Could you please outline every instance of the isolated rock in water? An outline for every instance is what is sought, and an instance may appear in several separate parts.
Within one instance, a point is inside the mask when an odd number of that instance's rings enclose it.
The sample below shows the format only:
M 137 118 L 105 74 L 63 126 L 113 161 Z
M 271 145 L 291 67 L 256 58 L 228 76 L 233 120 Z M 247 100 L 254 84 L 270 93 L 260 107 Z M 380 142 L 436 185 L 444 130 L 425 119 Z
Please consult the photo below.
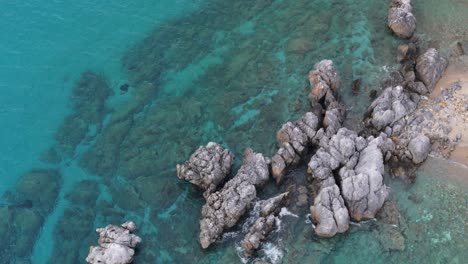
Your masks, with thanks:
M 135 252 L 134 249 L 137 244 L 141 242 L 141 238 L 131 233 L 136 230 L 136 225 L 132 222 L 127 222 L 119 226 L 109 225 L 104 228 L 99 228 L 95 231 L 99 233 L 99 246 L 91 246 L 86 261 L 93 264 L 124 264 L 131 263 Z
M 224 148 L 216 142 L 209 142 L 206 147 L 199 147 L 183 165 L 177 165 L 177 175 L 180 179 L 184 179 L 204 189 L 208 194 L 214 191 L 219 183 L 223 181 L 225 177 L 229 174 L 234 161 L 234 156 L 232 152 Z
M 249 149 L 245 150 L 243 164 L 237 173 L 235 177 L 228 181 L 221 190 L 215 192 L 210 194 L 206 197 L 206 203 L 202 209 L 202 219 L 200 222 L 200 243 L 203 248 L 207 248 L 211 244 L 221 235 L 223 231 L 234 226 L 251 206 L 256 197 L 256 187 L 265 184 L 269 177 L 269 168 L 270 160 L 260 153 L 256 153 Z
M 392 0 L 391 6 L 388 13 L 388 25 L 395 35 L 402 38 L 408 38 L 412 36 L 416 28 L 416 19 L 412 13 L 411 0 Z
M 444 72 L 448 65 L 447 59 L 440 55 L 440 54 L 435 48 L 430 48 L 423 54 L 419 56 L 416 62 L 416 70 L 417 76 L 426 86 L 431 93 L 436 84 L 442 76 Z
M 383 182 L 384 164 L 384 158 L 386 153 L 392 151 L 394 147 L 393 142 L 383 133 L 377 138 L 370 137 L 366 147 L 358 153 L 359 159 L 353 170 L 346 166 L 340 169 L 339 173 L 341 180 L 341 186 L 343 197 L 346 202 L 350 215 L 354 220 L 359 221 L 366 219 L 373 219 L 378 210 L 381 209 L 389 193 L 387 188 Z
M 284 124 L 277 134 L 277 140 L 279 148 L 276 154 L 272 158 L 272 176 L 276 179 L 277 183 L 281 183 L 285 170 L 290 166 L 298 163 L 302 155 L 304 155 L 311 143 L 319 124 L 319 119 L 314 113 L 308 112 L 298 120 Z
M 245 255 L 249 256 L 252 255 L 255 250 L 259 248 L 262 241 L 265 240 L 268 235 L 272 231 L 274 227 L 276 222 L 276 218 L 281 208 L 285 204 L 288 197 L 288 193 L 284 193 L 277 196 L 261 202 L 260 216 L 256 220 L 245 237 L 242 242 L 242 246 L 244 250 Z
M 410 141 L 408 145 L 408 149 L 412 155 L 412 159 L 413 163 L 418 164 L 423 162 L 427 157 L 430 151 L 431 147 L 430 139 L 426 136 L 421 134 Z
M 332 60 L 323 60 L 314 65 L 314 70 L 309 72 L 310 91 L 309 96 L 310 101 L 314 104 L 320 101 L 324 98 L 332 98 L 336 100 L 335 98 L 341 83 L 341 81 L 338 73 L 335 69 Z

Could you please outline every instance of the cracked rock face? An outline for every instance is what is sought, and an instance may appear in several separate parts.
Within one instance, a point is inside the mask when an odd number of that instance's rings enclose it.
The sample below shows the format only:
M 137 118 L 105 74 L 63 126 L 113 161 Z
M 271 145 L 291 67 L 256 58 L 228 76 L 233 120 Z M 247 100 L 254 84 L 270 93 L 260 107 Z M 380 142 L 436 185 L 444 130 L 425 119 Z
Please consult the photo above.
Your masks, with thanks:
M 412 12 L 411 0 L 392 0 L 390 8 L 388 14 L 388 25 L 395 35 L 402 38 L 408 38 L 412 36 L 416 28 L 416 19 Z
M 318 236 L 330 237 L 338 233 L 344 232 L 348 229 L 350 216 L 357 221 L 373 218 L 384 202 L 388 195 L 387 187 L 383 184 L 384 157 L 394 149 L 393 142 L 384 134 L 375 139 L 371 137 L 367 140 L 358 136 L 356 132 L 341 127 L 336 134 L 332 136 L 327 145 L 321 147 L 311 159 L 308 165 L 309 171 L 314 179 L 319 182 L 319 191 L 310 210 L 313 219 L 317 224 L 315 231 Z M 337 185 L 334 174 L 339 174 L 341 189 Z
M 444 72 L 448 65 L 447 59 L 440 55 L 440 54 L 435 48 L 430 48 L 423 54 L 419 56 L 416 62 L 416 72 L 418 77 L 426 86 L 431 93 L 436 84 L 442 76 Z
M 215 192 L 210 194 L 206 197 L 206 203 L 202 209 L 202 219 L 200 222 L 200 243 L 203 248 L 207 248 L 211 244 L 221 235 L 223 231 L 234 226 L 252 205 L 256 197 L 256 187 L 265 184 L 269 177 L 269 168 L 270 160 L 260 153 L 256 153 L 250 149 L 246 149 L 244 156 L 243 164 L 237 173 L 235 177 L 228 181 L 221 190 Z
M 394 146 L 393 142 L 383 132 L 378 138 L 369 137 L 367 146 L 357 153 L 359 158 L 354 168 L 350 168 L 346 166 L 340 169 L 339 173 L 341 180 L 341 187 L 344 200 L 345 199 L 351 218 L 357 221 L 374 218 L 376 213 L 383 205 L 389 193 L 388 189 L 383 182 L 384 165 L 384 161 L 386 154 L 393 150 Z
M 417 97 L 412 98 L 411 94 L 404 90 L 402 86 L 398 86 L 386 88 L 378 98 L 372 102 L 368 110 L 369 116 L 370 116 L 365 122 L 380 131 L 384 131 L 396 127 L 401 127 L 405 125 L 404 117 L 415 110 L 417 106 Z M 389 135 L 395 134 L 392 130 Z
M 338 73 L 335 69 L 332 60 L 323 60 L 314 65 L 314 70 L 310 71 L 309 74 L 310 89 L 309 98 L 312 104 L 321 101 L 324 97 L 327 105 L 327 101 L 336 101 L 335 96 L 340 86 L 341 82 L 340 77 Z
M 137 244 L 141 242 L 141 238 L 131 233 L 136 230 L 136 225 L 132 222 L 127 222 L 119 226 L 109 225 L 104 228 L 99 228 L 95 230 L 99 235 L 99 246 L 91 246 L 90 251 L 86 259 L 87 263 L 98 264 L 124 264 L 131 263 L 135 252 L 134 249 Z
M 277 183 L 281 183 L 285 170 L 290 166 L 298 163 L 302 155 L 304 155 L 311 143 L 316 133 L 319 123 L 318 117 L 313 112 L 308 112 L 298 120 L 284 124 L 277 134 L 277 140 L 279 148 L 276 154 L 272 158 L 272 176 L 276 179 Z
M 349 226 L 349 216 L 348 211 L 345 205 L 339 189 L 335 182 L 334 178 L 331 175 L 320 183 L 320 190 L 314 200 L 314 205 L 310 207 L 311 216 L 316 224 L 315 233 L 321 237 L 332 237 L 337 233 L 342 233 L 348 230 Z
M 281 208 L 285 204 L 288 197 L 288 193 L 284 193 L 264 201 L 261 201 L 261 207 L 259 216 L 251 227 L 241 243 L 244 250 L 245 255 L 250 256 L 260 247 L 261 243 L 271 232 L 275 226 L 277 216 Z
M 229 173 L 234 162 L 234 156 L 232 152 L 224 148 L 216 142 L 210 142 L 204 147 L 199 147 L 183 165 L 177 165 L 177 175 L 180 179 L 184 179 L 201 188 L 206 191 L 206 195 L 214 191 L 220 182 L 222 182 Z

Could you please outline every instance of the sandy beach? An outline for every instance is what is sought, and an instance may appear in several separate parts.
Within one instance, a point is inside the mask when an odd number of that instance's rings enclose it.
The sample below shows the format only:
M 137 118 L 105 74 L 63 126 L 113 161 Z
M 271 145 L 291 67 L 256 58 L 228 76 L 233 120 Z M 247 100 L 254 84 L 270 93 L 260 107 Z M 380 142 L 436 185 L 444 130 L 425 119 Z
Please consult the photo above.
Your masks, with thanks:
M 468 113 L 464 107 L 467 101 L 468 91 L 468 55 L 464 55 L 456 58 L 451 58 L 449 65 L 444 75 L 437 84 L 435 89 L 429 98 L 433 100 L 440 95 L 441 91 L 457 81 L 459 82 L 462 88 L 454 94 L 454 100 L 451 100 L 452 104 L 445 106 L 458 114 L 448 121 L 453 130 L 449 133 L 449 137 L 453 138 L 460 134 L 462 135 L 461 141 L 457 146 L 451 156 L 451 159 L 456 162 L 468 166 Z

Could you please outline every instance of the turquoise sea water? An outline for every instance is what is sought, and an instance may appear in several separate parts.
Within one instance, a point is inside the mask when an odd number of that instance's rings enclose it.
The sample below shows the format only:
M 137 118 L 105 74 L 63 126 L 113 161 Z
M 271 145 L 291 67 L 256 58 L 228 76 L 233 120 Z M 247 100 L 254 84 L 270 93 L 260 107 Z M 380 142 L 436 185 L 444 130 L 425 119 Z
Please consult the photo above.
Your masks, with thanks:
M 342 96 L 349 110 L 347 125 L 356 128 L 359 118 L 369 103 L 368 91 L 378 88 L 379 77 L 385 74 L 385 67 L 394 67 L 394 54 L 399 41 L 391 36 L 385 25 L 387 2 L 378 0 L 363 1 L 297 0 L 223 1 L 219 0 L 133 1 L 0 1 L 2 8 L 0 12 L 0 120 L 2 124 L 0 146 L 5 151 L 0 160 L 0 263 L 83 263 L 90 245 L 97 243 L 96 227 L 131 220 L 137 223 L 143 241 L 134 263 L 236 263 L 247 260 L 239 258 L 237 250 L 241 232 L 237 229 L 212 248 L 203 252 L 198 243 L 198 222 L 203 199 L 200 191 L 175 177 L 175 164 L 182 162 L 201 144 L 216 140 L 234 151 L 239 160 L 245 146 L 270 156 L 275 149 L 275 133 L 285 121 L 301 115 L 308 109 L 306 82 L 308 72 L 320 59 L 333 59 L 343 78 Z M 467 256 L 465 235 L 467 204 L 465 169 L 443 161 L 431 160 L 420 171 L 417 182 L 411 186 L 387 178 L 405 221 L 398 229 L 398 243 L 404 237 L 404 246 L 387 246 L 396 232 L 372 221 L 354 227 L 347 234 L 324 240 L 313 237 L 306 217 L 307 207 L 289 208 L 296 216 L 283 216 L 281 230 L 274 234 L 256 258 L 278 263 L 462 263 Z M 350 83 L 361 77 L 364 84 L 357 96 L 350 92 Z M 431 6 L 417 6 L 421 15 L 443 8 L 436 3 Z M 280 190 L 269 185 L 260 196 L 265 197 Z M 451 38 L 467 40 L 462 26 Z M 468 2 L 454 1 L 461 10 L 468 10 Z M 441 34 L 434 34 L 441 48 L 450 45 L 441 41 Z M 291 174 L 303 179 L 305 171 L 299 169 Z M 125 83 L 131 85 L 127 93 L 118 88 Z M 453 19 L 457 24 L 466 20 Z

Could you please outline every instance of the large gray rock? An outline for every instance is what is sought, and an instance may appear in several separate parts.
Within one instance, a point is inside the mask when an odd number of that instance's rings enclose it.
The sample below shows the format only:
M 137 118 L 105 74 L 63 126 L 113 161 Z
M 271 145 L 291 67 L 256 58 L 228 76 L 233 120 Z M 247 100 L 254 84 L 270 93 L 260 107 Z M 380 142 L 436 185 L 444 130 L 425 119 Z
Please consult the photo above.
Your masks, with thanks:
M 286 169 L 289 167 L 298 163 L 302 155 L 304 155 L 311 143 L 316 133 L 316 131 L 319 125 L 319 119 L 314 113 L 308 112 L 298 120 L 284 124 L 277 133 L 277 141 L 279 148 L 276 154 L 272 158 L 272 175 L 278 184 L 282 181 Z
M 411 0 L 392 0 L 392 2 L 388 14 L 388 25 L 395 35 L 402 38 L 408 38 L 412 36 L 416 28 L 416 19 L 412 12 Z
M 136 230 L 136 225 L 132 222 L 127 222 L 119 226 L 109 225 L 104 228 L 99 228 L 95 231 L 99 233 L 99 246 L 91 246 L 86 261 L 93 264 L 125 264 L 132 263 L 136 245 L 141 242 L 141 238 L 131 233 Z
M 426 86 L 431 93 L 436 84 L 442 76 L 444 72 L 448 65 L 447 59 L 442 56 L 436 49 L 430 48 L 423 54 L 419 56 L 416 62 L 416 70 L 417 76 Z
M 234 155 L 229 150 L 225 149 L 217 143 L 213 142 L 209 142 L 206 147 L 201 146 L 195 151 L 185 163 L 176 167 L 177 171 L 177 175 L 180 179 L 184 179 L 200 187 L 206 191 L 205 196 L 214 191 L 220 182 L 222 182 L 229 173 L 234 162 Z
M 276 217 L 280 211 L 281 207 L 285 205 L 288 197 L 288 193 L 282 193 L 282 194 L 264 201 L 260 201 L 260 213 L 259 217 L 255 220 L 254 224 L 250 227 L 248 232 L 241 243 L 244 250 L 244 254 L 248 256 L 252 255 L 254 251 L 260 247 L 261 243 L 271 232 L 275 226 L 276 221 Z
M 340 169 L 339 173 L 341 180 L 341 188 L 343 197 L 346 202 L 351 218 L 357 221 L 374 218 L 379 209 L 382 207 L 389 193 L 387 188 L 383 182 L 384 164 L 384 158 L 387 153 L 393 150 L 394 146 L 393 142 L 382 132 L 378 138 L 369 137 L 367 146 L 359 152 L 359 158 L 355 168 L 349 168 L 349 166 L 345 166 Z
M 411 140 L 408 145 L 408 150 L 410 151 L 412 158 L 413 163 L 418 164 L 423 162 L 427 157 L 430 151 L 431 147 L 430 139 L 426 136 L 422 134 L 421 134 Z
M 371 137 L 367 140 L 359 136 L 355 132 L 345 128 L 340 128 L 336 134 L 331 137 L 326 146 L 322 146 L 311 159 L 308 165 L 308 171 L 319 185 L 319 191 L 311 208 L 311 214 L 313 219 L 317 224 L 315 231 L 317 235 L 329 237 L 348 229 L 350 216 L 357 221 L 373 218 L 384 202 L 388 195 L 387 187 L 383 184 L 384 159 L 394 148 L 393 142 L 383 133 L 377 138 Z M 338 171 L 340 179 L 341 188 L 338 187 L 335 181 L 334 171 Z
M 260 153 L 255 153 L 250 149 L 246 149 L 244 156 L 243 164 L 237 173 L 235 177 L 228 181 L 221 190 L 215 192 L 210 194 L 206 197 L 206 203 L 202 209 L 202 219 L 200 222 L 200 243 L 203 248 L 207 248 L 221 235 L 223 231 L 234 226 L 252 205 L 256 197 L 256 187 L 265 184 L 269 177 L 269 168 L 270 160 L 266 158 Z
M 372 102 L 368 110 L 369 118 L 365 122 L 379 131 L 384 131 L 386 127 L 392 127 L 399 121 L 404 122 L 403 118 L 407 115 L 415 110 L 417 106 L 417 104 L 408 92 L 401 86 L 394 87 L 387 87 L 378 98 Z
M 349 226 L 349 214 L 339 190 L 332 175 L 329 175 L 326 179 L 320 182 L 320 189 L 314 200 L 314 205 L 310 207 L 310 211 L 312 219 L 316 223 L 315 232 L 319 237 L 331 237 L 338 233 L 342 233 L 348 230 Z

